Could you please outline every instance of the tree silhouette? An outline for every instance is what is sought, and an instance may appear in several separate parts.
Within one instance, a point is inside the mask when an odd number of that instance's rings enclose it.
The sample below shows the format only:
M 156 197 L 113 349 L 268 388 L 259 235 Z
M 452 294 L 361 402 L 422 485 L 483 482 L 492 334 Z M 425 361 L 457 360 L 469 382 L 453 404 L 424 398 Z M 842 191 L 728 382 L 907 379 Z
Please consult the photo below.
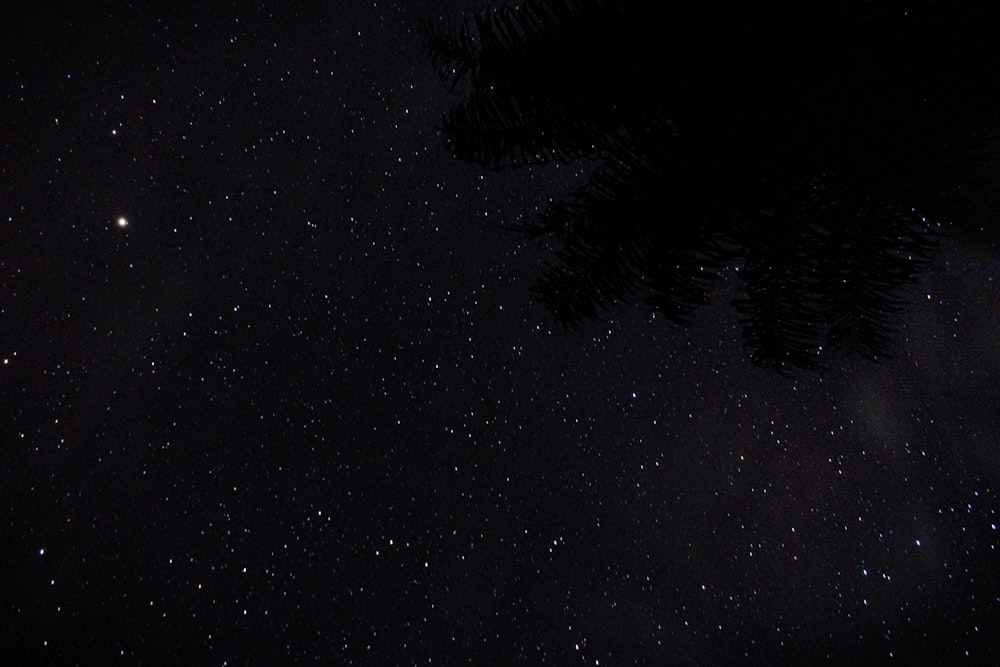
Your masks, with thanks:
M 998 86 L 990 72 L 1000 14 L 995 2 L 921 0 L 735 3 L 705 0 L 680 6 L 625 0 L 525 0 L 491 6 L 458 24 L 428 20 L 422 30 L 434 70 L 463 96 L 442 119 L 443 137 L 456 158 L 493 169 L 587 159 L 599 161 L 589 180 L 519 229 L 527 235 L 554 237 L 561 244 L 533 291 L 561 323 L 572 327 L 620 301 L 640 301 L 675 324 L 687 324 L 726 267 L 735 267 L 747 294 L 733 303 L 740 313 L 746 350 L 755 362 L 784 371 L 822 366 L 826 350 L 842 350 L 876 360 L 890 352 L 903 303 L 900 289 L 930 261 L 940 223 L 976 207 L 965 194 L 996 186 Z M 980 210 L 977 234 L 995 239 Z

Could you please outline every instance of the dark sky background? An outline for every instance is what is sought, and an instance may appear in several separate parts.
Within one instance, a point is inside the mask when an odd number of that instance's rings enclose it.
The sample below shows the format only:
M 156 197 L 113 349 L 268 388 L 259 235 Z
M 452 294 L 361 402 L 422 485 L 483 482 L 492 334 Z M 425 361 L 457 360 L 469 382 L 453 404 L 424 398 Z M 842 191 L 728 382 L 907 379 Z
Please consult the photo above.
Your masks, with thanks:
M 299 2 L 295 3 L 38 3 L 3 27 L 0 116 L 0 641 L 8 664 L 241 665 L 318 664 L 765 664 L 825 661 L 997 664 L 1000 626 L 1000 338 L 996 248 L 946 239 L 931 268 L 912 287 L 898 357 L 875 364 L 852 359 L 790 379 L 752 365 L 743 353 L 729 280 L 688 330 L 676 330 L 634 308 L 567 333 L 528 294 L 548 250 L 495 225 L 523 221 L 585 179 L 588 165 L 487 172 L 451 159 L 434 127 L 454 99 L 432 72 L 416 30 L 421 16 L 469 11 L 477 2 Z

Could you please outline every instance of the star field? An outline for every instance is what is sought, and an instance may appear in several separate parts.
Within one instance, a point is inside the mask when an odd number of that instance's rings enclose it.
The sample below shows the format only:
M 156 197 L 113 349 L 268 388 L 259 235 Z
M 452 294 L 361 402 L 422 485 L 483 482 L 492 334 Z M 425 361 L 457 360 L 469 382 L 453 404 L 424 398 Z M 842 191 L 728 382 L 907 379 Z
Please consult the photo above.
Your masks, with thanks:
M 865 663 L 995 664 L 1000 626 L 1000 344 L 996 247 L 947 238 L 931 269 L 912 286 L 898 357 L 875 364 L 849 358 L 827 371 L 786 378 L 750 364 L 741 347 L 739 321 L 726 305 L 738 288 L 730 275 L 688 330 L 626 307 L 577 330 L 562 330 L 528 292 L 550 249 L 498 227 L 527 219 L 588 176 L 587 164 L 487 172 L 451 159 L 435 128 L 451 99 L 420 48 L 419 19 L 479 5 L 421 2 L 274 3 L 41 5 L 4 29 L 0 145 L 0 633 L 10 664 L 730 664 Z

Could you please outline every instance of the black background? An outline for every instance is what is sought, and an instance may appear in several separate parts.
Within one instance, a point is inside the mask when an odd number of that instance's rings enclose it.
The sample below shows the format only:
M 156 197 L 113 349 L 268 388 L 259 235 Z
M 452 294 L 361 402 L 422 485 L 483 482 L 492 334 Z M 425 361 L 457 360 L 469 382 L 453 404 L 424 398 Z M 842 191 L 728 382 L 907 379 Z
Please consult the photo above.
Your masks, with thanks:
M 847 359 L 826 371 L 789 379 L 751 365 L 743 352 L 728 279 L 691 329 L 676 331 L 637 310 L 619 309 L 606 321 L 563 332 L 528 294 L 547 250 L 493 224 L 522 222 L 587 176 L 587 165 L 486 172 L 451 159 L 434 128 L 453 99 L 433 75 L 416 30 L 420 17 L 468 11 L 475 3 L 351 2 L 32 5 L 4 27 L 0 129 L 0 639 L 9 664 L 720 664 L 865 660 L 995 663 L 999 596 L 1000 358 L 996 248 L 947 239 L 931 268 L 912 286 L 899 356 L 877 364 Z

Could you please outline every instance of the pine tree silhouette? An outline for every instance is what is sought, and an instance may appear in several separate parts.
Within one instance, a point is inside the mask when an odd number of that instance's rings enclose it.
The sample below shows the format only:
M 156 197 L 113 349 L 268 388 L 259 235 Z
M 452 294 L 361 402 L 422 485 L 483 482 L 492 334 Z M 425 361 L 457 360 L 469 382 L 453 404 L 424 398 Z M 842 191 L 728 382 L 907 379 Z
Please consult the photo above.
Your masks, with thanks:
M 841 350 L 875 360 L 890 353 L 903 306 L 902 289 L 931 259 L 939 224 L 971 209 L 965 193 L 996 189 L 1000 88 L 991 73 L 1000 14 L 995 2 L 920 0 L 737 3 L 706 0 L 679 5 L 623 0 L 525 0 L 491 6 L 459 24 L 427 21 L 422 29 L 433 68 L 463 98 L 443 117 L 442 134 L 456 158 L 492 169 L 588 159 L 600 161 L 589 180 L 519 230 L 528 235 L 555 237 L 561 244 L 533 291 L 563 325 L 574 326 L 620 301 L 640 301 L 675 324 L 685 325 L 710 296 L 712 285 L 725 267 L 736 266 L 747 294 L 733 303 L 740 313 L 746 351 L 755 362 L 782 371 L 823 366 L 827 350 Z M 982 224 L 983 216 L 963 228 L 995 240 L 996 226 Z

